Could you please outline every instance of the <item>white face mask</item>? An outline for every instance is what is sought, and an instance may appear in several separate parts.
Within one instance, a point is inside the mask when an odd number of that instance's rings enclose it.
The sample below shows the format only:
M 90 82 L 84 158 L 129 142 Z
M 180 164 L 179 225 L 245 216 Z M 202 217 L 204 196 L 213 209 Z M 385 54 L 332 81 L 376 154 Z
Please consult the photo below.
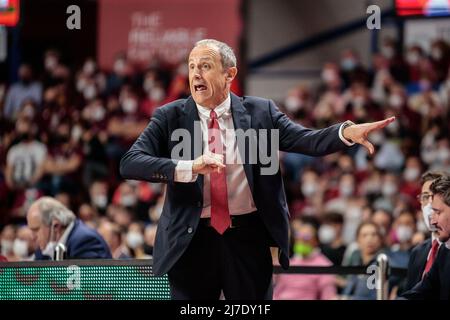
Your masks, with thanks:
M 429 231 L 433 232 L 437 231 L 436 227 L 432 225 L 431 224 L 431 217 L 433 213 L 431 203 L 428 204 L 422 207 L 422 213 L 424 222 L 426 226 Z
M 403 99 L 401 95 L 397 94 L 392 94 L 389 98 L 388 102 L 390 103 L 388 104 L 396 109 L 399 109 L 403 104 Z
M 96 66 L 95 62 L 91 61 L 87 61 L 84 65 L 83 68 L 83 72 L 88 75 L 90 76 L 91 75 L 95 72 Z
M 164 89 L 163 89 L 159 87 L 154 87 L 150 92 L 150 99 L 154 101 L 158 102 L 162 101 L 165 97 L 165 93 Z
M 1 242 L 1 254 L 5 256 L 9 255 L 11 252 L 13 248 L 13 241 L 2 239 Z
M 349 197 L 353 194 L 354 190 L 354 186 L 351 184 L 341 184 L 339 188 L 339 192 L 342 197 Z
M 389 59 L 390 59 L 394 56 L 395 52 L 395 49 L 393 47 L 389 46 L 384 46 L 381 48 L 381 52 L 383 56 Z
M 44 249 L 43 251 L 42 249 L 42 255 L 44 255 L 49 256 L 51 260 L 54 260 L 54 256 L 55 250 L 57 243 L 58 242 L 54 241 L 54 228 L 53 224 L 50 228 L 50 232 L 49 241 Z
M 413 234 L 413 230 L 411 227 L 403 225 L 401 225 L 397 228 L 396 233 L 397 237 L 400 242 L 406 242 L 410 240 L 412 238 Z
M 94 99 L 97 95 L 96 89 L 94 85 L 90 85 L 86 87 L 85 87 L 83 91 L 83 95 L 86 100 L 90 100 Z
M 302 184 L 301 190 L 303 194 L 305 197 L 309 197 L 315 194 L 315 193 L 317 189 L 316 185 L 312 183 L 308 183 L 306 184 Z
M 319 229 L 318 235 L 319 239 L 320 242 L 324 244 L 329 244 L 333 242 L 335 240 L 336 236 L 336 232 L 335 230 L 332 226 L 328 225 L 322 225 Z
M 135 249 L 143 245 L 144 244 L 144 240 L 142 234 L 138 232 L 132 231 L 131 231 L 127 233 L 126 240 L 128 245 L 131 249 Z
M 45 68 L 49 71 L 53 71 L 57 65 L 58 63 L 57 58 L 53 56 L 49 56 L 45 58 Z
M 123 105 L 122 106 L 125 113 L 134 113 L 137 109 L 137 102 L 135 99 L 131 98 L 128 98 L 123 101 Z
M 297 112 L 300 108 L 301 110 L 302 103 L 300 99 L 298 97 L 290 96 L 291 97 L 287 97 L 285 101 L 285 106 L 287 110 L 288 111 L 292 113 Z
M 19 239 L 15 239 L 13 246 L 13 252 L 15 256 L 20 258 L 24 258 L 28 257 L 28 242 L 24 240 Z
M 382 187 L 382 192 L 384 196 L 388 196 L 388 197 L 393 195 L 397 192 L 397 188 L 395 184 L 393 183 L 384 183 Z
M 324 69 L 322 72 L 321 76 L 323 81 L 326 83 L 329 83 L 335 81 L 337 79 L 337 75 L 336 75 L 335 71 L 334 71 L 330 69 Z
M 129 195 L 124 195 L 121 197 L 121 201 L 120 201 L 123 206 L 127 207 L 131 207 L 135 205 L 137 201 L 137 200 L 135 196 L 131 194 L 127 194 Z
M 103 209 L 107 206 L 108 201 L 107 196 L 102 194 L 103 195 L 98 195 L 93 198 L 94 205 L 98 208 Z
M 406 58 L 407 62 L 411 65 L 416 65 L 418 62 L 420 58 L 420 55 L 416 52 L 410 51 L 412 52 L 408 52 Z
M 417 180 L 420 174 L 420 170 L 417 168 L 406 168 L 406 169 L 404 172 L 404 179 L 409 182 L 411 182 Z

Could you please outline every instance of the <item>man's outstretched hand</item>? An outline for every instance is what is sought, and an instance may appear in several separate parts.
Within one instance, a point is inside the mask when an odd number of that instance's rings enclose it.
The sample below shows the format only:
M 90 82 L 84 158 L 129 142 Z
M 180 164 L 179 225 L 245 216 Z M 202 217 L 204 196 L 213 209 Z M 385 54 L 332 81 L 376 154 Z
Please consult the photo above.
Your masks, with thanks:
M 367 148 L 371 156 L 374 152 L 374 147 L 368 139 L 368 135 L 373 131 L 382 129 L 394 121 L 395 121 L 395 117 L 391 117 L 380 121 L 370 123 L 356 124 L 345 128 L 342 133 L 345 139 L 349 140 L 362 145 Z

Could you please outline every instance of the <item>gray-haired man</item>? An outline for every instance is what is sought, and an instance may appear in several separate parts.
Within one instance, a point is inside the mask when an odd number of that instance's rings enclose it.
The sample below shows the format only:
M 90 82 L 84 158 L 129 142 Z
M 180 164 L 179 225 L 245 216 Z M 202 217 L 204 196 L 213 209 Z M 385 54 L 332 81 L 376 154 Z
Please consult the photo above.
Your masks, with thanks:
M 42 197 L 33 203 L 30 207 L 27 214 L 27 220 L 29 228 L 33 231 L 34 239 L 39 247 L 35 254 L 35 260 L 53 260 L 56 246 L 60 243 L 65 246 L 65 259 L 111 259 L 111 254 L 109 249 L 103 238 L 94 230 L 86 226 L 81 220 L 77 219 L 73 212 L 58 201 L 50 197 Z

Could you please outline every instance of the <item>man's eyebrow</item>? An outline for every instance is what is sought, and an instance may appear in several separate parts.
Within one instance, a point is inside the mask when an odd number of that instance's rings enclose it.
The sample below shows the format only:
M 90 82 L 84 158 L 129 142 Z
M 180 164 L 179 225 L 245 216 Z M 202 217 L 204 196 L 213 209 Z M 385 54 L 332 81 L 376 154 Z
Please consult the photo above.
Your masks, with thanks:
M 209 57 L 203 57 L 198 60 L 202 61 L 206 60 L 209 61 L 213 61 L 213 59 Z M 192 58 L 188 60 L 190 62 L 188 63 L 193 62 L 193 59 Z

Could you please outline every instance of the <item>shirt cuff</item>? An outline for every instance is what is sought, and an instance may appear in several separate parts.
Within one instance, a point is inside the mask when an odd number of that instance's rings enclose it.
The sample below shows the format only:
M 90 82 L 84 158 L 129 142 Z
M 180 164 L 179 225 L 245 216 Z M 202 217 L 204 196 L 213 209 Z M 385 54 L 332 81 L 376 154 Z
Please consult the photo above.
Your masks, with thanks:
M 174 179 L 175 182 L 179 182 L 188 183 L 196 181 L 198 175 L 192 173 L 193 162 L 195 162 L 192 160 L 179 160 L 175 168 Z
M 339 137 L 343 143 L 347 145 L 348 146 L 352 146 L 356 144 L 353 142 L 351 142 L 344 138 L 343 134 L 344 124 L 346 123 L 344 123 L 340 126 L 339 131 Z

